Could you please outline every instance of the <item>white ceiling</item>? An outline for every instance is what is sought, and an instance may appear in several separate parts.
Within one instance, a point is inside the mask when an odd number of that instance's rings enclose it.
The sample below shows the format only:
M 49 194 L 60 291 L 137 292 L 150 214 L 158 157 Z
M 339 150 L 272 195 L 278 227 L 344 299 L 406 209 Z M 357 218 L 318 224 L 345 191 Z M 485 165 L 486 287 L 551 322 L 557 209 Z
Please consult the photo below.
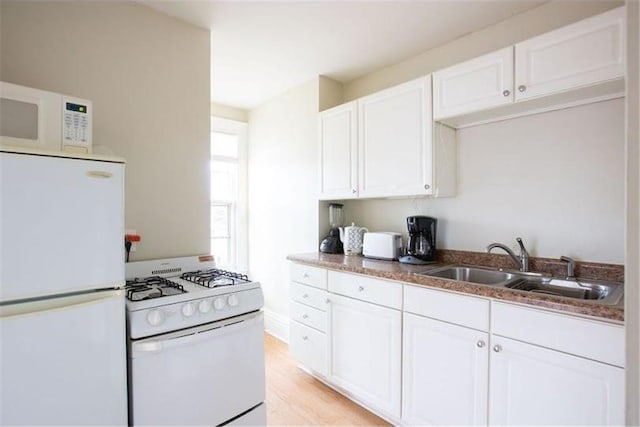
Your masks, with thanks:
M 403 61 L 420 53 L 539 5 L 546 1 L 499 0 L 363 1 L 222 1 L 187 0 L 177 1 L 139 0 L 148 6 L 212 31 L 212 75 L 211 96 L 213 102 L 246 109 L 251 109 L 284 92 L 319 75 L 325 75 L 343 83 L 386 66 Z

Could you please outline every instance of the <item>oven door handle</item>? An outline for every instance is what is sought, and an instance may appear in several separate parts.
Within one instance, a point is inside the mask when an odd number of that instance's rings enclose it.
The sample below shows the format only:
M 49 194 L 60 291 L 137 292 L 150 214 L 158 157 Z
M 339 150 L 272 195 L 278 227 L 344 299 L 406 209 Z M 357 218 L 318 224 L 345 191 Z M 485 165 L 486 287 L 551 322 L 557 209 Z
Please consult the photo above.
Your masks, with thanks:
M 196 327 L 183 331 L 171 333 L 158 337 L 137 341 L 132 344 L 131 348 L 133 357 L 160 353 L 163 351 L 194 344 L 206 340 L 219 337 L 242 329 L 252 327 L 258 322 L 263 329 L 263 315 L 262 310 L 244 315 L 231 318 L 209 324 Z

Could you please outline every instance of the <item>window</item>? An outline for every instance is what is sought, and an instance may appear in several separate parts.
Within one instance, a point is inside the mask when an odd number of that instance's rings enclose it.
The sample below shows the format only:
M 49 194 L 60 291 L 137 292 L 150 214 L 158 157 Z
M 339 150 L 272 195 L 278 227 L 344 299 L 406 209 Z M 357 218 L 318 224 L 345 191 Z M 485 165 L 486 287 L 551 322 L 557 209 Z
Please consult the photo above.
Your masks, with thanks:
M 215 258 L 217 267 L 247 273 L 247 249 L 246 238 L 247 234 L 246 183 L 246 123 L 216 117 L 212 117 L 211 146 L 210 173 L 210 194 L 211 235 L 210 249 Z

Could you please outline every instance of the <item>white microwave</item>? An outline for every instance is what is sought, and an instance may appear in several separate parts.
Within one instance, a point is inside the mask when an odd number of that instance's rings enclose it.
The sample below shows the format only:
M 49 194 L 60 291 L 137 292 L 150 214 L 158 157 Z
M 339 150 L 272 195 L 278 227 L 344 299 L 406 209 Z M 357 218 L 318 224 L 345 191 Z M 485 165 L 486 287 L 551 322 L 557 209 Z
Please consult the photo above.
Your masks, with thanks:
M 92 105 L 91 101 L 72 97 L 65 95 L 4 82 L 0 82 L 0 144 L 4 145 L 37 148 L 48 150 L 87 153 L 92 153 Z

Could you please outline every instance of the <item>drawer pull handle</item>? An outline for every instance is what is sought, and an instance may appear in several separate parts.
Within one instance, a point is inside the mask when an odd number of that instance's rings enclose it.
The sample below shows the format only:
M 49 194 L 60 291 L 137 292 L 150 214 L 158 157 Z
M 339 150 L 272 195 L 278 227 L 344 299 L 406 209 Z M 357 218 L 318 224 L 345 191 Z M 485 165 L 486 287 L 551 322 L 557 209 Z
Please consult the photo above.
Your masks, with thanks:
M 502 349 L 501 345 L 497 344 L 493 347 L 494 352 L 501 352 L 502 350 Z
M 358 289 L 358 291 L 362 292 L 363 290 L 364 292 L 364 287 L 363 286 L 359 286 Z
M 302 297 L 306 299 L 307 297 L 308 299 L 308 294 L 303 294 L 303 296 Z
M 86 171 L 86 175 L 92 178 L 103 178 L 101 179 L 111 178 L 113 175 L 113 173 L 105 171 L 96 170 Z
M 485 346 L 485 342 L 483 340 L 479 340 L 477 343 L 477 347 L 482 348 Z
M 305 313 L 302 317 L 303 319 L 307 319 L 308 317 L 307 313 L 306 315 Z
M 302 339 L 306 341 L 307 339 L 308 341 L 308 336 L 303 336 Z

